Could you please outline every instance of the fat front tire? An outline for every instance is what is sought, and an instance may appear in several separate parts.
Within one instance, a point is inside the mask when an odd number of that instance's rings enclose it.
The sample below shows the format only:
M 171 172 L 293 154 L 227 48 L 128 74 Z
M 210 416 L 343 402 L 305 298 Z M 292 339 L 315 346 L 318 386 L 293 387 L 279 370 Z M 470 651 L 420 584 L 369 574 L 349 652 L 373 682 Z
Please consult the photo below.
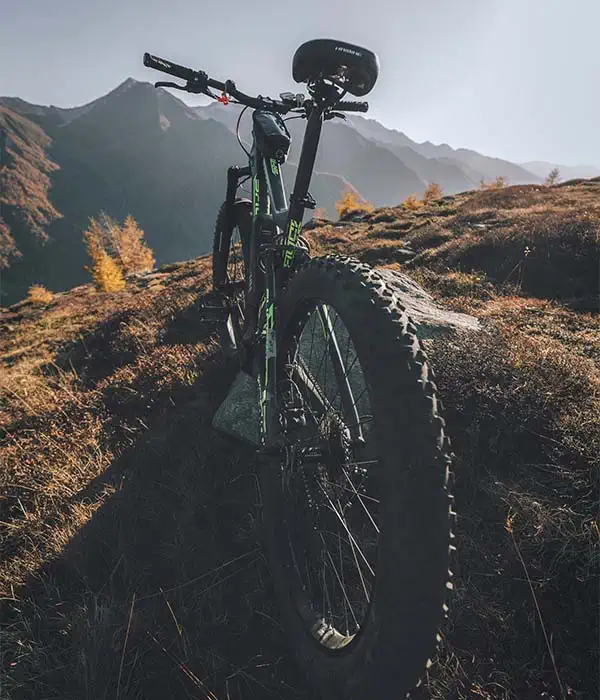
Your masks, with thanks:
M 303 467 L 274 460 L 261 469 L 264 535 L 273 581 L 289 643 L 299 664 L 322 698 L 403 698 L 419 683 L 439 640 L 438 632 L 447 614 L 447 598 L 451 583 L 452 498 L 449 491 L 450 449 L 431 371 L 406 310 L 377 271 L 353 259 L 329 256 L 310 260 L 290 281 L 279 303 L 278 336 L 279 365 L 289 367 L 314 308 L 326 308 L 352 344 L 368 390 L 378 465 L 372 476 L 376 497 L 364 495 L 377 503 L 377 545 L 372 551 L 373 578 L 364 607 L 364 615 L 354 632 L 323 632 L 323 613 L 310 603 L 297 552 L 309 547 L 292 513 L 300 497 L 289 493 L 289 485 Z M 327 494 L 323 484 L 334 486 L 334 476 L 323 477 L 323 469 L 318 474 L 320 492 Z M 312 502 L 309 531 L 319 521 L 318 508 Z M 293 438 L 286 434 L 286 452 L 293 452 Z M 310 478 L 307 467 L 303 475 L 305 485 Z

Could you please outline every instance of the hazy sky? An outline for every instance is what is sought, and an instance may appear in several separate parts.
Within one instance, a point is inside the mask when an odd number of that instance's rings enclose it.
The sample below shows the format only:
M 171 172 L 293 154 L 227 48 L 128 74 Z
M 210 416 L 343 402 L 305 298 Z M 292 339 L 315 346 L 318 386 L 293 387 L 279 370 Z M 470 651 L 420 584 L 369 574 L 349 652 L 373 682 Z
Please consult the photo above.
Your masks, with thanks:
M 368 47 L 380 54 L 381 78 L 368 98 L 372 106 L 370 115 L 420 141 L 446 142 L 517 161 L 546 160 L 569 164 L 589 163 L 600 167 L 600 0 L 331 0 L 246 0 L 0 0 L 0 95 L 15 95 L 36 103 L 69 106 L 85 103 L 109 91 L 127 77 L 154 81 L 159 75 L 141 65 L 144 50 L 205 71 L 216 78 L 233 78 L 244 91 L 275 95 L 297 87 L 291 77 L 291 58 L 299 43 L 315 37 L 334 37 Z

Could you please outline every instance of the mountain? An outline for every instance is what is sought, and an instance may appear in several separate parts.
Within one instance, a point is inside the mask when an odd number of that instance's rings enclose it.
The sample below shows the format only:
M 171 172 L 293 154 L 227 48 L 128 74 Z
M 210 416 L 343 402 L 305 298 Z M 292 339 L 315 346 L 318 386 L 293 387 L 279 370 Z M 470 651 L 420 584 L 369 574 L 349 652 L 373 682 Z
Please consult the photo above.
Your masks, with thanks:
M 0 98 L 2 123 L 9 134 L 9 163 L 2 178 L 34 183 L 18 202 L 4 183 L 2 190 L 5 221 L 0 228 L 0 252 L 11 259 L 11 267 L 3 272 L 2 303 L 9 303 L 23 297 L 31 283 L 40 282 L 57 291 L 86 281 L 87 256 L 80 237 L 90 218 L 103 210 L 119 219 L 131 213 L 139 222 L 159 264 L 183 259 L 210 251 L 216 213 L 225 196 L 227 167 L 235 164 L 244 165 L 245 157 L 232 134 L 219 120 L 201 118 L 197 112 L 164 90 L 156 90 L 149 84 L 128 79 L 111 93 L 81 107 L 66 109 L 33 105 L 16 98 Z M 352 185 L 336 171 L 314 175 L 311 190 L 321 206 L 332 216 L 341 192 Z M 292 164 L 283 171 L 286 185 L 291 189 L 297 168 Z M 27 145 L 19 134 L 29 134 Z M 38 202 L 31 193 L 45 200 Z
M 600 177 L 600 168 L 590 165 L 586 165 L 568 166 L 541 161 L 531 161 L 520 164 L 529 171 L 545 179 L 553 168 L 558 168 L 559 172 L 559 179 L 563 181 L 574 179 L 582 178 L 586 179 Z
M 462 148 L 454 149 L 447 144 L 436 145 L 428 141 L 420 143 L 414 142 L 403 133 L 396 130 L 386 128 L 375 120 L 356 115 L 352 115 L 349 119 L 350 124 L 366 137 L 401 148 L 409 148 L 429 160 L 433 160 L 447 166 L 454 166 L 463 171 L 463 175 L 474 184 L 479 184 L 480 180 L 490 181 L 500 176 L 504 177 L 510 184 L 534 184 L 543 181 L 540 177 L 521 166 L 508 161 L 483 155 L 473 150 Z
M 87 257 L 80 236 L 91 217 L 104 210 L 118 219 L 131 214 L 139 221 L 159 262 L 171 261 L 206 252 L 210 248 L 216 210 L 224 197 L 227 165 L 243 162 L 242 154 L 230 132 L 217 121 L 200 119 L 194 111 L 165 91 L 155 91 L 149 84 L 128 80 L 108 95 L 76 110 L 62 110 L 54 107 L 44 108 L 14 100 L 3 100 L 5 119 L 11 143 L 19 143 L 15 125 L 26 125 L 29 132 L 36 135 L 38 160 L 47 160 L 45 179 L 38 174 L 39 190 L 48 192 L 57 216 L 45 226 L 45 240 L 27 246 L 31 238 L 23 225 L 13 231 L 14 241 L 23 254 L 3 275 L 3 302 L 21 298 L 32 282 L 41 282 L 53 289 L 63 289 L 85 281 Z M 16 147 L 9 145 L 8 177 L 14 179 L 28 166 Z M 8 219 L 14 219 L 19 208 L 14 201 L 4 204 Z

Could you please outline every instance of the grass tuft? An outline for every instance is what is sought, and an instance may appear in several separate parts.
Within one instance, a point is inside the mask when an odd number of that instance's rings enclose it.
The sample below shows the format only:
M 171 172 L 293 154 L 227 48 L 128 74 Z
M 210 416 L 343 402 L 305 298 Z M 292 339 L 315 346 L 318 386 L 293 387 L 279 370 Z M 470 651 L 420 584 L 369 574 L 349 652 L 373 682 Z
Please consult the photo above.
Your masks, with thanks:
M 51 303 L 54 299 L 54 294 L 42 285 L 37 284 L 31 286 L 28 291 L 28 295 L 27 298 L 31 303 L 36 304 L 45 305 Z

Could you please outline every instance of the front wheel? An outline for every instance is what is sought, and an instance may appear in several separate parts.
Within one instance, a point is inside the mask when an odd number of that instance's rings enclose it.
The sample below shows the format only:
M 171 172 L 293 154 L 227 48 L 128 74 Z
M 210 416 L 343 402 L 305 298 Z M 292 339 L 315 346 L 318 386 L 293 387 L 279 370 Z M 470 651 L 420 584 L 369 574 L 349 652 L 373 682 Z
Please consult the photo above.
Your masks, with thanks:
M 356 261 L 335 256 L 312 260 L 291 279 L 280 303 L 278 350 L 278 398 L 285 446 L 280 459 L 264 466 L 261 476 L 266 541 L 275 589 L 290 642 L 297 660 L 323 698 L 401 698 L 416 685 L 436 647 L 437 633 L 445 615 L 449 576 L 450 537 L 449 446 L 439 408 L 431 372 L 406 311 L 377 272 Z

